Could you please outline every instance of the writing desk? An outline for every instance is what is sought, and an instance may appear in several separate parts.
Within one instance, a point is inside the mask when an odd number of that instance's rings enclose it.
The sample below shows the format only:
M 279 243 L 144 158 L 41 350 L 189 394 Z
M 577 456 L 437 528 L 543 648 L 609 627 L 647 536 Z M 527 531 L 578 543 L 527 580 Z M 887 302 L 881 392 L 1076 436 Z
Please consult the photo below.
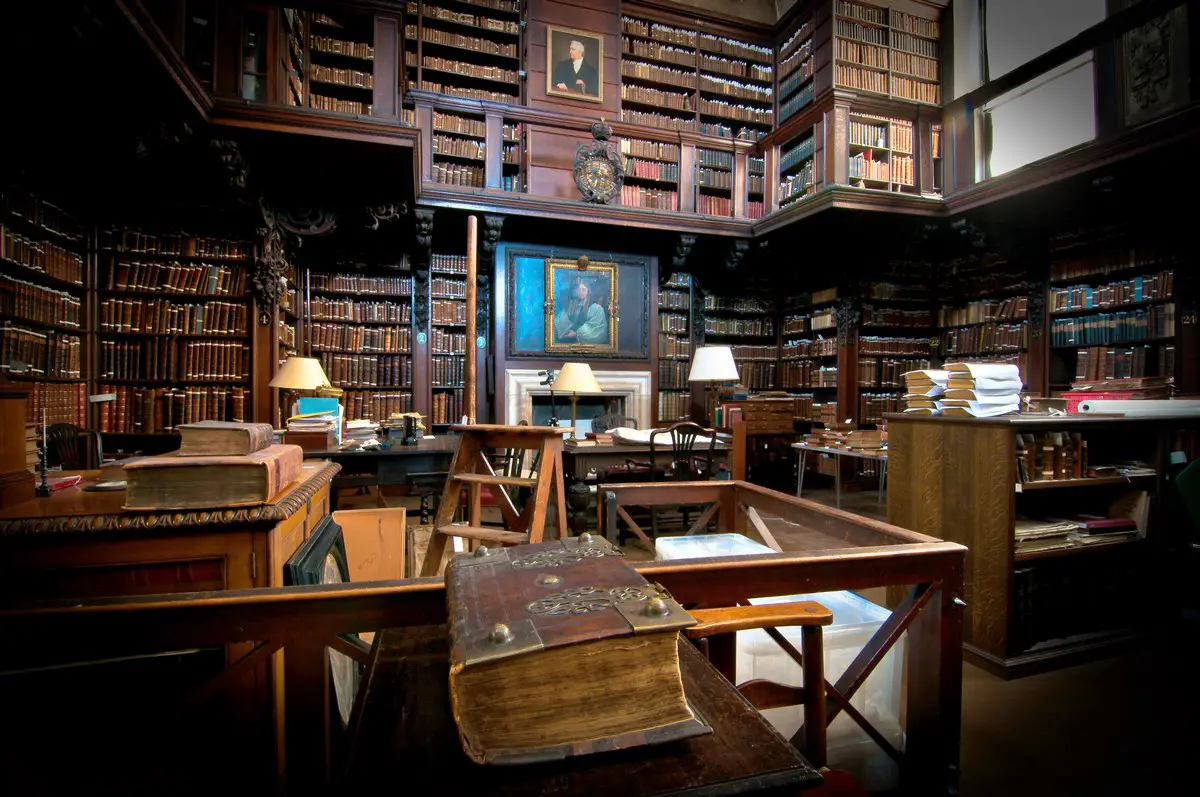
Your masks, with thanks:
M 405 446 L 394 444 L 387 448 L 372 450 L 348 449 L 321 451 L 306 451 L 306 458 L 326 459 L 338 464 L 342 471 L 334 482 L 334 487 L 399 485 L 407 483 L 407 477 L 413 473 L 447 471 L 459 441 L 459 435 L 438 435 L 433 437 L 422 438 L 417 445 Z
M 714 733 L 675 742 L 577 757 L 555 762 L 514 766 L 483 766 L 472 763 L 462 751 L 448 700 L 448 650 L 444 625 L 388 629 L 378 634 L 349 729 L 350 743 L 346 776 L 348 787 L 387 783 L 436 786 L 436 793 L 447 795 L 672 795 L 789 794 L 821 784 L 821 776 L 689 643 L 679 640 L 680 668 L 685 691 L 694 709 L 712 726 Z M 582 678 L 577 688 L 621 688 L 617 685 L 594 684 Z
M 623 468 L 630 459 L 645 461 L 649 460 L 650 448 L 648 444 L 622 444 L 586 446 L 576 446 L 564 445 L 563 450 L 564 473 L 581 481 L 587 478 L 589 473 L 595 470 L 597 479 L 602 480 L 610 470 L 619 467 Z M 714 467 L 719 463 L 728 461 L 731 448 L 718 439 L 713 449 L 713 459 Z M 671 456 L 670 443 L 656 445 L 656 453 L 659 458 Z M 693 456 L 704 456 L 707 451 L 698 447 L 693 452 Z
M 805 473 L 806 457 L 807 452 L 833 455 L 836 459 L 835 470 L 835 487 L 836 505 L 840 510 L 841 484 L 841 475 L 840 458 L 844 456 L 848 457 L 878 461 L 880 466 L 880 473 L 878 493 L 880 503 L 882 504 L 886 481 L 888 450 L 856 450 L 818 446 L 802 443 L 793 443 L 792 448 L 799 450 L 799 471 L 797 481 L 797 497 L 801 497 Z

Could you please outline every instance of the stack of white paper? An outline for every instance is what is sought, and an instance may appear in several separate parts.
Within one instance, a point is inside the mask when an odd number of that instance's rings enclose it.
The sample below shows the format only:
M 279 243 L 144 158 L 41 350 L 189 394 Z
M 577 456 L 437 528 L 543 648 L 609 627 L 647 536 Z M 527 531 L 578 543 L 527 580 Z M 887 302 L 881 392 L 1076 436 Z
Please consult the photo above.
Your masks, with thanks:
M 951 363 L 944 368 L 949 374 L 946 392 L 937 402 L 940 413 L 949 416 L 994 417 L 1019 411 L 1019 395 L 1023 386 L 1017 366 L 1012 364 L 978 363 Z
M 947 370 L 921 369 L 902 373 L 905 385 L 904 412 L 910 414 L 939 415 L 937 398 L 945 393 L 949 376 Z

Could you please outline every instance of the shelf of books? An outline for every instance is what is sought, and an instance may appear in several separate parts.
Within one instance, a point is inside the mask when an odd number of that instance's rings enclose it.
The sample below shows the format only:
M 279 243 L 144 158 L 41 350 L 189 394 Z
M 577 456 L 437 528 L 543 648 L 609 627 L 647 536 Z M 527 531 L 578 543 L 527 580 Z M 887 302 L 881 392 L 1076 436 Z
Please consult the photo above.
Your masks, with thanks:
M 285 278 L 287 286 L 279 303 L 279 311 L 276 321 L 276 334 L 278 354 L 277 363 L 280 367 L 286 359 L 301 352 L 300 327 L 298 309 L 298 275 L 294 265 L 288 264 L 285 268 Z
M 29 383 L 26 417 L 30 422 L 67 423 L 87 427 L 83 337 L 86 332 L 84 234 L 76 220 L 56 206 L 16 188 L 0 190 L 0 373 L 11 379 Z
M 432 162 L 431 180 L 436 183 L 483 188 L 485 183 L 486 124 L 482 115 L 477 115 L 443 112 L 435 109 L 433 113 Z
M 696 148 L 695 184 L 695 208 L 697 213 L 716 216 L 731 216 L 733 212 L 733 180 L 734 154 L 730 152 Z
M 930 191 L 938 196 L 942 195 L 944 189 L 943 128 L 940 123 L 931 123 L 930 128 L 930 153 L 932 168 Z
M 1029 286 L 1025 268 L 990 255 L 953 261 L 942 269 L 939 294 L 944 301 L 938 312 L 938 333 L 939 355 L 943 362 L 978 362 L 1009 363 L 1017 365 L 1023 383 L 1029 388 L 1036 376 L 1031 370 L 1028 307 Z
M 502 162 L 501 189 L 510 192 L 524 193 L 527 189 L 527 140 L 525 127 L 522 123 L 511 120 L 504 120 L 502 128 L 502 143 L 503 149 Z
M 747 160 L 747 203 L 746 216 L 750 219 L 758 219 L 765 215 L 765 158 L 761 157 L 749 156 Z
M 354 115 L 369 115 L 373 114 L 374 78 L 374 20 L 371 16 L 340 11 L 310 12 L 284 8 L 285 44 L 281 56 L 287 85 L 285 96 L 288 105 Z
M 781 208 L 811 194 L 815 189 L 815 165 L 814 152 L 815 140 L 812 129 L 808 129 L 799 136 L 781 147 L 779 170 L 780 177 L 778 202 Z
M 406 5 L 405 28 L 405 71 L 420 89 L 457 97 L 515 103 L 521 102 L 523 78 L 523 27 L 524 7 L 520 0 L 409 0 Z
M 691 274 L 676 271 L 659 291 L 658 302 L 659 333 L 658 338 L 658 395 L 657 424 L 690 419 L 691 389 L 688 379 L 693 348 L 691 332 L 692 283 Z
M 1048 300 L 1050 343 L 1049 377 L 1052 391 L 1060 392 L 1073 381 L 1101 381 L 1163 377 L 1174 379 L 1176 372 L 1175 254 L 1157 247 L 1131 243 L 1125 229 L 1091 232 L 1085 237 L 1094 243 L 1081 248 L 1074 239 L 1065 239 L 1050 267 L 1051 282 Z
M 811 16 L 800 22 L 779 47 L 778 54 L 778 87 L 777 94 L 779 123 L 780 125 L 814 100 L 815 54 L 813 36 L 813 20 Z
M 679 175 L 680 145 L 639 139 L 621 138 L 620 147 L 626 163 L 625 176 L 621 194 L 621 203 L 626 206 L 651 208 L 663 210 L 679 210 Z
M 775 325 L 775 309 L 766 301 L 756 298 L 735 298 L 718 296 L 706 293 L 704 299 L 704 330 L 706 343 L 731 347 L 742 385 L 751 390 L 773 390 L 778 382 L 779 350 Z
M 939 106 L 941 102 L 940 71 L 940 25 L 938 20 L 916 16 L 896 10 L 843 0 L 836 0 L 834 18 L 834 86 L 919 104 Z
M 773 126 L 773 52 L 770 47 L 704 32 L 623 15 L 622 20 L 621 84 L 622 121 L 665 129 L 687 131 L 725 138 L 756 140 L 766 134 Z
M 115 400 L 98 403 L 100 432 L 112 434 L 172 434 L 176 424 L 203 420 L 244 421 L 249 410 L 251 362 L 249 277 L 247 262 L 253 247 L 248 241 L 199 236 L 181 232 L 150 234 L 134 229 L 108 229 L 99 234 L 97 266 L 96 362 L 93 371 L 96 393 L 115 395 Z
M 838 350 L 837 325 L 832 306 L 837 297 L 837 288 L 828 288 L 797 297 L 788 302 L 788 308 L 781 320 L 780 388 L 792 394 L 809 399 L 810 420 L 821 420 L 824 405 L 836 406 L 838 379 Z
M 848 180 L 852 187 L 910 193 L 916 192 L 913 125 L 911 121 L 850 112 L 848 128 Z
M 308 275 L 309 317 L 308 336 L 311 352 L 320 362 L 331 384 L 346 391 L 343 398 L 347 420 L 369 419 L 380 423 L 392 413 L 411 411 L 413 406 L 412 319 L 413 278 L 407 273 L 372 276 L 344 273 L 318 273 L 310 271 Z
M 467 257 L 458 255 L 434 254 L 431 260 L 429 285 L 430 291 L 430 381 L 432 396 L 430 424 L 445 425 L 458 423 L 463 415 L 465 360 L 468 349 L 465 332 L 466 320 L 466 283 Z

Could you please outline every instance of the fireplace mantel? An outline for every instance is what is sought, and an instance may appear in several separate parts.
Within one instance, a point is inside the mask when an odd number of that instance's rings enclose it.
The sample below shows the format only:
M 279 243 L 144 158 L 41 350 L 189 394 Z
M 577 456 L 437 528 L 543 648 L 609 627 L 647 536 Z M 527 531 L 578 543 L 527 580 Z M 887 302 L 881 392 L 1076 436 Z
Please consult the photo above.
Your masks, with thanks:
M 651 395 L 652 387 L 650 371 L 618 371 L 592 370 L 604 394 L 617 395 L 625 398 L 625 413 L 637 420 L 639 429 L 650 429 L 653 424 Z M 504 424 L 514 425 L 523 420 L 531 420 L 534 395 L 550 395 L 549 386 L 540 384 L 544 379 L 537 369 L 507 369 L 505 373 L 504 394 L 505 407 Z

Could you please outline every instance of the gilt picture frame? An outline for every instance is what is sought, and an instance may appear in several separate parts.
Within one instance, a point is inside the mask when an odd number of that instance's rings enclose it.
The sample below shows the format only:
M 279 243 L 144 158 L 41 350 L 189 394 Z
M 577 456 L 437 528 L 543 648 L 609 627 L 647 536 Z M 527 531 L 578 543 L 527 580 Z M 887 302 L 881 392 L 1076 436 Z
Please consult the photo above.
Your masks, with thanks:
M 603 103 L 604 79 L 603 35 L 576 29 L 546 25 L 546 95 L 595 103 Z M 575 58 L 582 48 L 581 57 Z
M 618 351 L 619 298 L 618 269 L 616 263 L 589 262 L 582 268 L 577 260 L 547 259 L 545 269 L 545 349 L 546 353 L 614 354 Z

